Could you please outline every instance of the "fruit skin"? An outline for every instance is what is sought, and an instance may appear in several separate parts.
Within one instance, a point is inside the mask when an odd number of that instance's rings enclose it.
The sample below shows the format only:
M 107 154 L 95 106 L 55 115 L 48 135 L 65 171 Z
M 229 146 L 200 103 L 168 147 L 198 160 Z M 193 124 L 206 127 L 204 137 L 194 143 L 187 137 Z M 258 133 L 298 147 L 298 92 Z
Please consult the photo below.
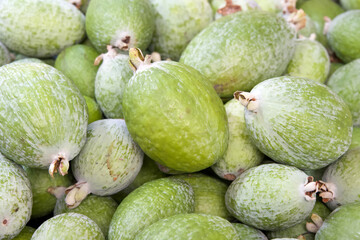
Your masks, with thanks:
M 31 238 L 36 229 L 33 228 L 28 226 L 25 226 L 19 234 L 14 238 L 11 240 L 31 240 Z
M 215 88 L 220 97 L 225 98 L 231 96 L 237 90 L 249 91 L 258 83 L 266 79 L 282 75 L 285 71 L 287 66 L 293 55 L 295 44 L 295 29 L 283 18 L 273 13 L 261 11 L 249 11 L 232 14 L 215 21 L 193 38 L 181 55 L 180 62 L 189 65 L 201 72 Z
M 135 237 L 135 240 L 176 240 L 180 239 L 195 240 L 201 239 L 214 240 L 218 240 L 237 239 L 237 235 L 235 230 L 231 223 L 221 217 L 203 214 L 189 213 L 191 214 L 180 214 L 163 219 L 162 219 L 146 228 Z
M 327 38 L 331 48 L 335 53 L 343 62 L 347 63 L 359 58 L 360 58 L 360 45 L 357 43 L 360 38 L 360 10 L 351 10 L 337 16 L 330 24 L 329 29 L 327 34 Z
M 216 162 L 224 153 L 227 147 L 228 137 L 227 117 L 221 100 L 211 86 L 201 74 L 191 67 L 180 63 L 169 61 L 162 61 L 140 67 L 129 81 L 125 90 L 122 104 L 125 118 L 130 134 L 148 156 L 155 161 L 174 170 L 193 172 L 207 168 Z
M 356 202 L 358 203 L 347 204 L 336 209 L 326 218 L 323 224 L 318 231 L 315 236 L 315 240 L 328 240 L 351 239 L 360 239 L 360 202 Z
M 121 239 L 132 239 L 146 227 L 154 223 L 163 218 L 182 213 L 190 213 L 194 211 L 195 200 L 193 191 L 190 185 L 183 180 L 179 179 L 165 178 L 154 180 L 144 184 L 129 194 L 121 203 L 117 209 L 110 224 L 108 239 L 110 240 Z
M 137 47 L 144 50 L 147 48 L 150 43 L 155 27 L 155 20 L 154 11 L 149 1 L 145 0 L 91 0 L 86 13 L 86 32 L 90 40 L 97 50 L 99 52 L 105 52 L 107 45 L 111 45 L 127 50 L 132 47 Z M 123 42 L 122 39 L 126 38 L 127 36 L 131 37 Z M 125 47 L 125 42 L 128 42 L 128 47 Z
M 246 109 L 245 114 L 246 124 L 254 143 L 265 154 L 275 161 L 278 162 L 295 166 L 301 169 L 317 169 L 322 168 L 337 160 L 340 156 L 344 154 L 350 145 L 352 132 L 352 120 L 350 111 L 343 100 L 324 85 L 308 79 L 297 77 L 290 77 L 285 76 L 267 80 L 254 87 L 250 93 L 257 100 L 257 113 Z
M 246 128 L 245 119 L 244 115 L 245 111 L 244 107 L 236 100 L 232 99 L 225 104 L 225 109 L 227 114 L 229 131 L 229 140 L 228 147 L 225 153 L 218 162 L 211 166 L 215 173 L 220 177 L 227 180 L 233 180 L 246 170 L 252 167 L 259 165 L 264 158 L 264 156 L 256 147 L 251 141 L 249 134 Z
M 155 11 L 155 30 L 150 48 L 153 51 L 159 52 L 163 59 L 169 58 L 176 61 L 179 59 L 182 52 L 193 37 L 209 24 L 213 21 L 212 10 L 207 0 L 189 0 L 179 1 L 157 0 L 150 0 L 151 3 Z
M 360 1 L 358 0 L 340 0 L 340 2 L 343 8 L 347 10 L 356 9 L 360 9 Z
M 35 57 L 50 57 L 57 54 L 66 47 L 72 45 L 81 41 L 85 34 L 85 16 L 71 4 L 63 0 L 4 0 L 0 2 L 0 40 L 10 49 L 25 55 Z
M 40 63 L 11 63 L 0 68 L 0 113 L 0 135 L 7 137 L 0 139 L 0 151 L 10 159 L 18 163 L 29 167 L 40 168 L 47 168 L 55 160 L 61 159 L 69 161 L 75 157 L 80 151 L 85 142 L 86 132 L 88 117 L 85 101 L 76 87 L 69 79 L 56 69 L 48 65 Z
M 336 62 L 332 62 L 330 66 L 330 70 L 328 76 L 328 80 L 336 70 L 341 67 L 345 65 L 342 63 Z
M 95 222 L 86 216 L 78 213 L 65 213 L 53 217 L 44 222 L 35 232 L 33 235 L 32 240 L 44 240 L 55 239 L 78 240 L 105 240 L 105 238 L 99 227 Z
M 0 154 L 0 223 L 0 239 L 11 239 L 17 235 L 25 227 L 26 223 L 30 220 L 32 204 L 32 193 L 30 183 L 24 171 L 20 166 L 9 160 Z
M 360 126 L 360 93 L 359 95 L 360 89 L 360 59 L 357 59 L 337 69 L 329 79 L 327 85 L 337 94 L 343 99 L 348 106 L 352 114 L 353 124 L 355 126 Z
M 233 181 L 229 187 L 225 196 L 226 205 L 230 213 L 240 221 L 246 224 L 262 230 L 268 230 L 273 231 L 287 228 L 301 222 L 309 215 L 313 208 L 315 203 L 315 197 L 311 199 L 306 199 L 304 187 L 307 182 L 308 176 L 303 172 L 297 168 L 280 164 L 265 164 L 250 169 L 246 171 Z
M 353 130 L 352 140 L 351 144 L 349 148 L 350 149 L 358 147 L 360 147 L 360 127 L 354 127 Z
M 103 118 L 101 110 L 97 102 L 92 98 L 85 96 L 84 95 L 84 99 L 85 99 L 88 111 L 88 124 L 89 124 L 95 121 L 99 120 Z
M 232 223 L 232 224 L 235 229 L 237 233 L 238 237 L 239 240 L 243 239 L 252 240 L 267 240 L 267 238 L 261 231 L 247 225 L 239 223 Z
M 84 45 L 79 44 L 68 47 L 61 52 L 57 57 L 55 63 L 55 68 L 62 72 L 67 77 L 72 80 L 79 89 L 82 95 L 90 97 L 95 99 L 95 78 L 99 67 L 94 64 L 95 59 L 99 54 L 94 48 Z
M 4 44 L 0 42 L 0 67 L 11 62 L 10 52 L 8 50 Z

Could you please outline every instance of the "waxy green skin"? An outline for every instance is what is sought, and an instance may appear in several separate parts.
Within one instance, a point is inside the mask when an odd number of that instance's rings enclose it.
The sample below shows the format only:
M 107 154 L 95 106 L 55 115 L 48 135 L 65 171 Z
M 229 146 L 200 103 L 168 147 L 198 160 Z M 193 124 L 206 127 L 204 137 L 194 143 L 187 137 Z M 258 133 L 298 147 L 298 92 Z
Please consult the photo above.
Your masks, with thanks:
M 247 109 L 245 113 L 246 124 L 254 143 L 265 154 L 275 161 L 286 164 L 295 166 L 301 169 L 317 169 L 322 168 L 337 160 L 340 156 L 344 154 L 350 145 L 352 133 L 352 120 L 350 111 L 343 100 L 323 84 L 308 79 L 297 77 L 284 77 L 270 79 L 259 84 L 251 90 L 251 94 L 255 98 L 258 105 L 256 113 Z
M 193 37 L 209 24 L 213 21 L 212 10 L 210 5 L 207 0 L 190 0 L 178 1 L 156 0 L 149 0 L 155 10 L 155 30 L 150 49 L 160 53 L 163 59 L 169 58 L 176 61 L 179 59 L 182 52 Z
M 0 42 L 0 67 L 11 62 L 11 58 L 10 53 L 4 44 Z
M 244 107 L 237 100 L 233 99 L 225 103 L 225 109 L 227 114 L 229 131 L 229 140 L 228 147 L 224 155 L 218 162 L 211 166 L 211 167 L 218 176 L 224 179 L 233 180 L 246 170 L 252 167 L 256 166 L 260 164 L 264 157 L 264 156 L 256 147 L 251 141 L 249 134 L 246 128 L 244 113 L 245 111 Z
M 351 10 L 337 16 L 330 24 L 329 29 L 327 34 L 327 38 L 331 48 L 335 53 L 343 62 L 347 63 L 359 58 L 360 58 L 360 45 L 357 43 L 360 38 L 360 9 L 358 10 Z
M 316 234 L 315 236 L 315 240 L 328 240 L 351 239 L 360 239 L 360 202 L 356 202 L 358 203 L 347 204 L 336 209 L 326 218 L 323 224 Z
M 91 0 L 86 15 L 86 32 L 88 37 L 92 43 L 99 52 L 105 52 L 107 45 L 117 46 L 116 42 L 126 36 L 130 36 L 129 48 L 133 47 L 137 47 L 144 50 L 147 48 L 150 43 L 155 28 L 154 11 L 148 0 Z
M 11 240 L 31 240 L 31 238 L 36 229 L 33 228 L 28 226 L 25 226 L 19 234 L 14 238 Z
M 0 207 L 0 239 L 10 239 L 16 236 L 25 227 L 26 223 L 30 220 L 32 203 L 32 192 L 30 183 L 23 169 L 19 166 L 6 158 L 0 153 Z
M 334 62 L 332 62 L 330 66 L 330 70 L 328 76 L 328 80 L 336 70 L 341 67 L 344 66 L 344 63 Z
M 262 230 L 268 230 L 273 231 L 290 227 L 304 220 L 309 215 L 313 208 L 315 203 L 315 198 L 310 200 L 305 199 L 305 193 L 304 186 L 307 182 L 308 176 L 300 170 L 294 167 L 278 164 L 266 164 L 249 169 L 242 174 L 234 181 L 230 185 L 225 196 L 226 205 L 230 213 L 240 221 L 246 224 Z
M 127 186 L 134 180 L 142 165 L 143 159 L 143 152 L 139 147 L 132 139 L 128 131 L 124 120 L 120 119 L 106 119 L 96 121 L 88 126 L 87 135 L 87 141 L 79 154 L 72 163 L 72 169 L 74 176 L 79 183 L 86 182 L 89 187 L 89 192 L 97 195 L 104 196 L 113 194 L 123 189 Z
M 267 240 L 267 237 L 259 230 L 241 223 L 232 223 L 232 224 L 235 229 L 237 233 L 238 237 L 239 240 L 243 239 L 250 240 Z
M 59 174 L 54 174 L 54 179 L 50 176 L 47 170 L 43 169 L 39 169 L 33 168 L 23 167 L 27 175 L 30 182 L 33 195 L 33 201 L 31 217 L 33 219 L 45 216 L 53 211 L 57 200 L 55 196 L 48 192 L 48 188 L 63 187 L 67 187 L 73 184 L 74 180 L 70 173 L 69 175 L 62 176 Z
M 0 68 L 0 135 L 5 137 L 0 139 L 0 151 L 10 159 L 25 166 L 37 168 L 47 168 L 55 160 L 61 157 L 69 161 L 73 159 L 80 151 L 85 142 L 86 132 L 88 117 L 85 100 L 71 80 L 54 68 L 48 65 L 41 63 L 11 63 Z
M 25 55 L 35 57 L 49 57 L 57 54 L 66 47 L 77 43 L 81 41 L 85 34 L 85 16 L 71 4 L 63 0 L 4 0 L 0 2 L 0 40 L 10 49 Z
M 329 79 L 327 83 L 328 86 L 345 101 L 349 108 L 352 114 L 353 124 L 355 126 L 360 126 L 360 96 L 359 91 L 360 93 L 360 59 L 357 59 L 337 69 Z
M 80 205 L 73 209 L 67 208 L 64 197 L 58 199 L 56 203 L 54 211 L 54 215 L 59 215 L 59 214 L 72 212 L 82 214 L 88 217 L 94 221 L 101 229 L 105 237 L 107 237 L 109 227 L 112 217 L 116 210 L 118 205 L 111 197 L 104 197 L 93 195 L 89 195 L 86 199 L 82 201 Z
M 214 87 L 220 97 L 229 97 L 237 90 L 249 91 L 258 83 L 266 79 L 282 75 L 293 55 L 295 43 L 295 29 L 283 18 L 275 14 L 261 11 L 247 11 L 229 15 L 214 22 L 202 31 L 191 41 L 182 54 L 179 61 L 193 67 L 202 73 Z
M 95 98 L 95 78 L 99 67 L 94 64 L 94 60 L 99 54 L 94 48 L 84 45 L 80 44 L 68 47 L 61 52 L 56 59 L 55 68 L 61 71 L 66 76 L 73 81 L 80 91 L 82 95 L 89 96 L 87 97 Z
M 78 213 L 63 213 L 65 214 L 58 215 L 51 218 L 46 221 L 37 229 L 33 235 L 32 240 L 44 240 L 55 239 L 78 240 L 106 240 L 99 226 L 92 220 L 86 216 Z
M 177 214 L 194 212 L 195 199 L 193 190 L 190 185 L 183 180 L 170 178 L 161 178 L 144 184 L 132 192 L 121 202 L 114 215 L 110 225 L 108 240 L 119 240 L 132 239 L 146 227 L 156 222 L 161 219 Z
M 201 239 L 214 240 L 218 240 L 237 239 L 237 235 L 235 230 L 231 223 L 221 217 L 203 214 L 189 213 L 191 214 L 179 214 L 168 218 L 162 219 L 146 228 L 134 238 L 137 240 L 186 240 L 196 240 Z
M 180 63 L 169 61 L 162 61 L 147 65 L 142 65 L 128 83 L 123 99 L 123 109 L 125 118 L 130 134 L 148 156 L 159 163 L 175 170 L 193 172 L 207 168 L 216 162 L 225 152 L 228 141 L 227 117 L 221 100 L 202 74 L 191 67 Z
M 358 147 L 360 147 L 360 127 L 354 127 L 353 130 L 352 140 L 351 144 L 349 148 L 350 149 Z
M 103 61 L 97 73 L 95 81 L 95 96 L 98 103 L 104 114 L 108 118 L 124 118 L 123 113 L 122 103 L 123 99 L 123 95 L 126 85 L 129 80 L 133 75 L 133 71 L 131 69 L 129 65 L 129 56 L 122 54 L 118 54 L 115 56 L 104 54 Z
M 304 77 L 319 82 L 324 83 L 326 80 L 329 73 L 330 67 L 330 59 L 326 49 L 318 42 L 313 40 L 307 39 L 300 39 L 296 40 L 295 53 L 287 68 L 287 74 L 291 76 Z
M 358 0 L 340 0 L 340 2 L 343 8 L 347 10 L 358 9 L 360 9 L 360 1 Z
M 100 107 L 96 101 L 92 98 L 85 96 L 84 95 L 84 99 L 85 99 L 88 111 L 88 124 L 92 123 L 93 122 L 99 120 L 103 118 L 102 113 Z

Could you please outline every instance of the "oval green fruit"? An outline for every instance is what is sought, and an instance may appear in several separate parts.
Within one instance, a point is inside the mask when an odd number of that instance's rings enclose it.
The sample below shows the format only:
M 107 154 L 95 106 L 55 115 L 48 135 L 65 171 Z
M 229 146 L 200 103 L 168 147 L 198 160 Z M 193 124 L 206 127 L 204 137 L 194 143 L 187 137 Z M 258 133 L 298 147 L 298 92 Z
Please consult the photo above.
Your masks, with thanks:
M 88 111 L 88 124 L 89 124 L 95 121 L 99 120 L 103 118 L 101 109 L 97 102 L 92 98 L 85 96 L 84 95 L 84 99 L 85 99 Z

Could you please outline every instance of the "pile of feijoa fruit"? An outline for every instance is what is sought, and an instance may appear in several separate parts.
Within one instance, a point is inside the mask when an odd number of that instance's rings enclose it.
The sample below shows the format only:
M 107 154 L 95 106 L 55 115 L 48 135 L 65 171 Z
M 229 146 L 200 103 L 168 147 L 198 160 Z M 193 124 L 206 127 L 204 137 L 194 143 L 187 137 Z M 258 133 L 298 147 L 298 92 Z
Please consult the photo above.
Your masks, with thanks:
M 335 240 L 360 240 L 360 0 L 0 0 L 0 240 L 263 240 L 270 239 Z

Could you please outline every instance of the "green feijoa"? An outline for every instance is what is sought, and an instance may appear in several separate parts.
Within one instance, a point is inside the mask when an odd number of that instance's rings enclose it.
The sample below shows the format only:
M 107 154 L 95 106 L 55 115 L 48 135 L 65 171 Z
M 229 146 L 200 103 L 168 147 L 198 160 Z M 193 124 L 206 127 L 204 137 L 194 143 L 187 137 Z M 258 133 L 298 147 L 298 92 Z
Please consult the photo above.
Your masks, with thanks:
M 66 47 L 72 45 L 81 41 L 85 34 L 85 17 L 76 7 L 64 0 L 4 0 L 0 2 L 0 40 L 10 49 L 25 55 L 35 57 L 49 57 L 57 54 Z
M 340 0 L 340 3 L 344 9 L 349 10 L 356 9 L 360 9 L 360 1 L 358 0 Z
M 68 47 L 61 52 L 56 59 L 55 67 L 67 76 L 68 78 L 72 80 L 79 89 L 82 95 L 84 95 L 93 98 L 95 97 L 95 78 L 98 70 L 98 66 L 94 65 L 95 60 L 99 54 L 94 48 L 84 45 L 79 44 L 69 47 Z
M 54 211 L 54 215 L 59 215 L 59 214 L 72 212 L 82 214 L 88 217 L 94 221 L 101 229 L 105 237 L 107 237 L 109 227 L 112 217 L 116 210 L 118 205 L 111 197 L 104 197 L 93 195 L 88 195 L 86 199 L 82 201 L 80 205 L 73 209 L 69 209 L 66 205 L 65 199 L 66 198 L 62 197 L 57 200 L 56 205 Z
M 86 15 L 86 32 L 91 42 L 99 52 L 104 52 L 108 44 L 123 50 L 127 50 L 133 47 L 138 47 L 145 50 L 150 43 L 155 27 L 155 19 L 154 10 L 148 0 L 91 0 Z
M 69 240 L 106 240 L 99 226 L 92 220 L 88 217 L 84 215 L 77 213 L 65 213 L 53 217 L 47 220 L 40 225 L 33 235 L 31 239 L 34 240 L 64 239 Z
M 275 14 L 263 11 L 246 11 L 232 14 L 215 21 L 193 38 L 182 54 L 180 61 L 200 71 L 213 86 L 219 95 L 224 98 L 231 96 L 235 91 L 240 89 L 245 91 L 249 91 L 258 83 L 264 80 L 282 75 L 293 55 L 295 44 L 295 28 L 282 17 Z
M 302 36 L 307 37 L 309 38 L 312 34 L 316 34 L 316 26 L 314 22 L 310 17 L 306 15 L 306 23 L 305 27 L 299 30 L 298 32 L 298 36 Z
M 336 209 L 327 217 L 322 225 L 315 235 L 315 240 L 328 240 L 351 239 L 359 239 L 360 235 L 360 202 L 356 202 L 358 203 L 347 204 Z
M 211 5 L 205 0 L 187 0 L 179 1 L 157 0 L 149 0 L 155 10 L 155 30 L 150 49 L 154 51 L 159 52 L 164 59 L 169 58 L 176 61 L 179 59 L 182 52 L 193 37 L 204 28 L 213 21 Z
M 73 159 L 80 151 L 85 142 L 86 132 L 88 117 L 85 100 L 71 80 L 56 69 L 46 64 L 40 63 L 11 63 L 0 68 L 0 115 L 0 131 L 2 138 L 0 138 L 0 151 L 10 159 L 22 165 L 35 168 L 49 168 L 50 175 L 59 170 L 62 175 L 66 175 L 69 165 L 69 161 Z
M 232 223 L 232 224 L 235 229 L 237 233 L 238 237 L 239 240 L 243 239 L 250 240 L 267 240 L 267 237 L 259 230 L 241 223 Z
M 161 61 L 150 64 L 148 57 L 142 62 L 139 49 L 130 49 L 130 61 L 137 70 L 128 83 L 124 93 L 122 106 L 125 118 L 130 134 L 148 156 L 155 161 L 165 166 L 179 171 L 194 172 L 207 168 L 216 162 L 225 152 L 228 140 L 228 130 L 226 113 L 221 100 L 203 75 L 193 68 L 181 63 L 169 61 Z
M 301 169 L 319 169 L 324 167 L 335 161 L 346 152 L 350 145 L 352 132 L 352 122 L 351 113 L 346 103 L 326 86 L 315 81 L 298 77 L 285 76 L 267 80 L 259 84 L 252 89 L 250 93 L 238 92 L 234 94 L 246 108 L 245 113 L 245 117 L 247 128 L 254 143 L 261 151 L 275 161 L 286 164 L 295 166 Z
M 231 223 L 221 217 L 203 214 L 190 213 L 188 214 L 180 214 L 163 219 L 147 227 L 134 238 L 134 240 L 196 240 L 200 239 L 215 240 L 237 239 L 237 235 L 235 230 Z
M 293 57 L 290 62 L 287 68 L 287 74 L 291 76 L 304 77 L 319 82 L 323 83 L 325 82 L 330 69 L 330 59 L 326 49 L 318 42 L 314 40 L 306 39 L 300 39 L 296 41 L 295 52 Z
M 139 172 L 133 182 L 128 186 L 119 192 L 112 196 L 115 200 L 119 203 L 128 195 L 134 190 L 142 185 L 147 182 L 157 179 L 162 178 L 167 176 L 164 173 L 159 170 L 155 162 L 146 155 L 145 155 L 143 160 L 143 164 Z
M 32 203 L 32 195 L 30 183 L 23 169 L 19 166 L 6 158 L 0 153 L 0 224 L 0 239 L 11 239 L 17 235 L 25 227 L 26 223 L 30 220 Z
M 144 184 L 129 194 L 121 203 L 117 209 L 110 224 L 109 232 L 108 236 L 109 240 L 132 239 L 146 227 L 164 218 L 183 213 L 190 213 L 194 211 L 195 200 L 193 191 L 190 185 L 182 179 L 166 178 L 163 178 L 151 181 Z
M 0 42 L 0 68 L 3 65 L 7 64 L 11 62 L 11 58 L 10 53 L 4 44 Z
M 97 102 L 92 98 L 85 96 L 84 95 L 84 99 L 85 99 L 88 111 L 88 124 L 89 124 L 95 121 L 99 120 L 103 118 L 101 109 Z
M 67 187 L 73 184 L 73 177 L 69 174 L 65 176 L 61 176 L 60 174 L 54 174 L 53 178 L 49 175 L 48 171 L 44 169 L 40 169 L 25 167 L 23 167 L 25 171 L 30 182 L 33 195 L 33 201 L 31 217 L 33 219 L 45 216 L 52 212 L 55 206 L 56 202 L 56 197 L 50 193 L 53 191 L 51 190 L 57 187 Z
M 360 9 L 358 10 L 351 10 L 339 15 L 330 23 L 327 35 L 327 38 L 331 48 L 340 59 L 346 63 L 350 62 L 356 59 L 360 58 L 360 45 L 358 41 L 360 38 Z
M 224 179 L 233 180 L 246 170 L 250 168 L 260 164 L 264 157 L 264 156 L 256 147 L 251 141 L 249 134 L 246 128 L 244 113 L 245 111 L 243 106 L 239 104 L 237 100 L 233 99 L 225 103 L 225 109 L 227 114 L 229 131 L 229 140 L 228 147 L 224 155 L 220 159 L 220 160 L 211 167 L 217 175 Z
M 232 182 L 227 191 L 225 197 L 226 205 L 230 213 L 241 222 L 259 229 L 273 231 L 288 228 L 303 221 L 309 215 L 313 208 L 316 200 L 315 192 L 316 186 L 306 174 L 297 168 L 280 164 L 265 164 L 248 169 Z
M 190 184 L 194 192 L 195 198 L 195 209 L 194 213 L 199 213 L 218 216 L 228 220 L 232 220 L 232 217 L 226 208 L 225 203 L 225 195 L 228 185 L 220 180 L 206 175 L 201 173 L 197 173 L 195 174 L 186 174 L 174 176 L 174 178 L 178 178 L 184 180 Z
M 129 66 L 129 56 L 122 54 L 118 54 L 115 49 L 109 49 L 108 53 L 102 55 L 103 61 L 97 73 L 95 81 L 95 96 L 98 103 L 105 116 L 108 118 L 123 118 L 123 112 L 122 107 L 123 95 L 126 85 L 129 80 L 133 75 L 133 72 Z
M 329 79 L 327 85 L 337 94 L 343 99 L 348 106 L 352 114 L 353 125 L 358 126 L 360 125 L 360 93 L 359 95 L 360 89 L 360 59 L 357 59 L 337 69 Z
M 354 127 L 353 130 L 352 140 L 351 144 L 349 148 L 350 149 L 358 147 L 360 147 L 360 127 Z
M 31 238 L 36 229 L 33 228 L 28 226 L 25 226 L 18 235 L 14 238 L 11 239 L 14 240 L 31 240 Z
M 336 62 L 332 62 L 330 65 L 330 70 L 328 76 L 328 80 L 336 70 L 341 67 L 345 65 L 342 63 Z

